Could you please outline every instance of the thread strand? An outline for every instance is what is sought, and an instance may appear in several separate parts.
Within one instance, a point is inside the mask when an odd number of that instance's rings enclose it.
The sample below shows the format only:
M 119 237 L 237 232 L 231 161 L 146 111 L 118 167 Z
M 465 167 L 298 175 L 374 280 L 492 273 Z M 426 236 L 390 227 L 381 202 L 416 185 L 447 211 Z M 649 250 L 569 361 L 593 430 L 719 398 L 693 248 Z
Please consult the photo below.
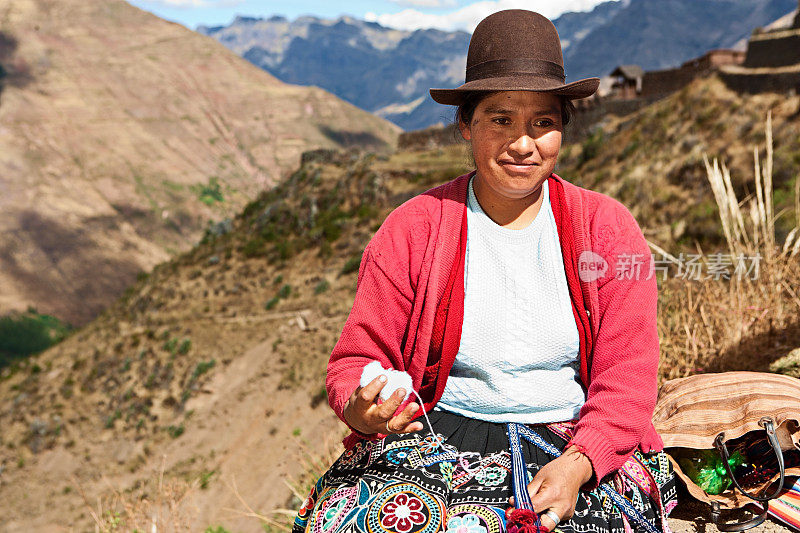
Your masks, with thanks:
M 425 408 L 424 403 L 417 391 L 412 388 L 411 390 L 416 396 L 419 401 L 420 408 L 422 411 L 428 425 L 429 431 L 435 443 L 437 437 L 434 431 L 431 423 Z

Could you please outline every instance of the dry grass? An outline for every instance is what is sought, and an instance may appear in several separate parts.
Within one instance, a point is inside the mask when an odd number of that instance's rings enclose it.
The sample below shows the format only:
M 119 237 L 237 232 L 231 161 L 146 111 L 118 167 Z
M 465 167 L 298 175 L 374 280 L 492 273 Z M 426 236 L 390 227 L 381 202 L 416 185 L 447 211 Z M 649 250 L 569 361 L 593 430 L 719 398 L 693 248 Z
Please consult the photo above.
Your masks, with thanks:
M 162 464 L 154 478 L 136 491 L 122 491 L 109 485 L 109 495 L 97 498 L 96 502 L 91 502 L 78 482 L 76 484 L 95 526 L 95 533 L 127 532 L 170 533 L 182 533 L 196 530 L 193 526 L 191 516 L 197 514 L 197 508 L 191 503 L 191 496 L 198 483 L 189 484 L 174 478 L 165 480 L 164 472 L 165 460 L 162 458 Z
M 800 273 L 800 229 L 800 176 L 797 182 L 794 213 L 774 213 L 772 181 L 773 157 L 771 116 L 767 116 L 766 128 L 766 155 L 762 163 L 758 148 L 754 148 L 754 192 L 739 201 L 732 185 L 730 174 L 723 162 L 705 160 L 707 175 L 719 209 L 720 221 L 728 247 L 715 258 L 730 258 L 729 276 L 696 281 L 674 278 L 665 281 L 661 288 L 659 319 L 659 332 L 662 342 L 661 379 L 670 379 L 694 373 L 733 370 L 767 371 L 770 362 L 796 347 L 798 342 L 800 299 L 795 285 Z M 781 216 L 794 216 L 795 226 L 780 243 L 775 231 L 775 220 Z M 706 272 L 715 255 L 702 256 Z M 736 270 L 737 264 L 752 269 L 749 273 Z
M 325 473 L 344 450 L 341 442 L 343 435 L 328 435 L 320 444 L 319 448 L 309 448 L 308 444 L 298 439 L 295 443 L 297 447 L 296 461 L 304 468 L 298 479 L 288 479 L 283 481 L 293 495 L 287 503 L 289 508 L 279 508 L 266 512 L 257 511 L 240 495 L 234 479 L 230 487 L 239 501 L 243 509 L 226 509 L 238 515 L 256 519 L 260 521 L 266 532 L 281 531 L 291 531 L 294 519 L 300 506 L 308 496 L 319 478 Z

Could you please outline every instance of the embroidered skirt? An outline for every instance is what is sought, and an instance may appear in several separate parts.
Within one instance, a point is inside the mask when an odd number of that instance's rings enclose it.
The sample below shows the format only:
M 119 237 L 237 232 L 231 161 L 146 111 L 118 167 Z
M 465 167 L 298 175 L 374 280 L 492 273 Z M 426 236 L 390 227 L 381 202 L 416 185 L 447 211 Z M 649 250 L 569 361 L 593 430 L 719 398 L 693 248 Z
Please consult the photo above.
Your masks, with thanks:
M 511 458 L 505 424 L 485 422 L 442 411 L 434 411 L 430 416 L 435 436 L 426 428 L 417 433 L 389 436 L 379 441 L 361 441 L 341 455 L 332 466 L 318 481 L 295 519 L 293 533 L 500 533 L 505 532 L 505 511 L 512 493 Z M 609 484 L 658 531 L 670 532 L 665 518 L 677 503 L 675 477 L 665 453 L 645 455 L 637 451 Z M 604 491 L 597 489 L 590 492 L 580 492 L 574 516 L 557 525 L 556 531 L 567 533 L 607 532 L 624 533 L 637 530 L 636 523 L 629 521 Z M 527 426 L 561 451 L 571 436 L 572 424 Z M 553 457 L 527 441 L 522 441 L 522 448 L 529 481 Z

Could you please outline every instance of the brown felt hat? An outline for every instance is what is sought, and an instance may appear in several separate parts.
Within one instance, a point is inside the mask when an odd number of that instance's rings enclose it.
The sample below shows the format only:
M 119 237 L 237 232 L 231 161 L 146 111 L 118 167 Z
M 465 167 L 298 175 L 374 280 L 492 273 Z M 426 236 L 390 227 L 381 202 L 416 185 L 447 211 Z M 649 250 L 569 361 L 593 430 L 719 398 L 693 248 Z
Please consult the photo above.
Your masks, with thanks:
M 514 90 L 523 90 L 554 93 L 571 99 L 588 97 L 597 90 L 600 78 L 588 78 L 566 84 L 561 45 L 557 30 L 550 20 L 535 12 L 518 9 L 511 9 L 497 12 L 483 19 L 475 29 L 470 41 L 467 58 L 465 83 L 454 89 L 431 89 L 430 94 L 435 102 L 450 105 L 460 105 L 469 93 Z

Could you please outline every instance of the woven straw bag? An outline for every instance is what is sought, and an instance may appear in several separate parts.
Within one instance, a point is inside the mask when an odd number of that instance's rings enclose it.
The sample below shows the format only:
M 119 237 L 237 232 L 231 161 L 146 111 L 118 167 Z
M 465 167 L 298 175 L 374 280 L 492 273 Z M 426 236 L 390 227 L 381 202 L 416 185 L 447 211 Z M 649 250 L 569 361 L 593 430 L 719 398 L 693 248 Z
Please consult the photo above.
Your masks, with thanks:
M 785 476 L 800 475 L 800 467 L 785 469 L 783 451 L 800 450 L 800 380 L 784 375 L 753 372 L 726 372 L 715 374 L 704 374 L 668 381 L 660 388 L 653 422 L 663 441 L 677 474 L 683 480 L 691 496 L 712 505 L 712 520 L 717 523 L 721 509 L 736 509 L 758 500 L 764 508 L 763 514 L 748 522 L 737 524 L 717 524 L 722 531 L 739 531 L 761 523 L 766 516 L 769 500 L 777 497 L 782 488 Z M 741 488 L 727 462 L 729 441 L 745 436 L 748 432 L 757 432 L 766 438 L 777 457 L 779 472 L 748 493 Z M 734 486 L 718 495 L 707 494 L 685 474 L 670 452 L 674 447 L 702 450 L 718 450 Z

